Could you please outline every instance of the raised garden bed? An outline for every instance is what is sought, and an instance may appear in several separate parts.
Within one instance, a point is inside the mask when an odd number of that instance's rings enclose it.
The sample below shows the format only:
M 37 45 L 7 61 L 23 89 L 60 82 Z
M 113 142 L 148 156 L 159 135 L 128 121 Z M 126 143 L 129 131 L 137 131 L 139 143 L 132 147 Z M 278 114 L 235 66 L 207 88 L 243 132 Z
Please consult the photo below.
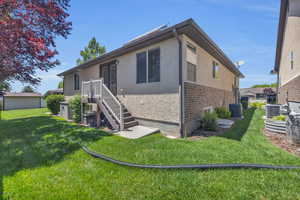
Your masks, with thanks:
M 287 133 L 287 125 L 285 121 L 278 121 L 270 119 L 266 119 L 268 120 L 265 120 L 265 129 L 270 132 L 285 134 Z

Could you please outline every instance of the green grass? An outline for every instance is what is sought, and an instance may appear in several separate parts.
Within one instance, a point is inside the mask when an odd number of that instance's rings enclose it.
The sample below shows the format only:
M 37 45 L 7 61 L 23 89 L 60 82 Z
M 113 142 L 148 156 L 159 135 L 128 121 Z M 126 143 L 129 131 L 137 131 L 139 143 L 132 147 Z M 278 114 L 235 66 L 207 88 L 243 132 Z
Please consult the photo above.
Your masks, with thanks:
M 77 143 L 86 144 L 93 150 L 120 160 L 139 163 L 152 164 L 249 163 L 300 165 L 300 159 L 279 149 L 266 140 L 261 131 L 263 127 L 262 110 L 251 110 L 247 111 L 245 120 L 238 122 L 234 128 L 221 137 L 212 137 L 201 141 L 175 140 L 168 139 L 158 134 L 153 135 L 137 140 L 129 140 L 116 136 L 111 136 L 101 131 L 89 128 L 80 127 L 66 122 L 56 117 L 51 117 L 45 114 L 46 110 L 34 110 L 10 111 L 4 113 L 4 120 L 0 122 L 0 198 L 13 200 L 24 199 L 61 200 L 72 199 L 151 199 L 155 200 L 162 199 L 265 199 L 300 199 L 300 171 L 251 170 L 247 169 L 235 170 L 173 170 L 139 169 L 120 166 L 90 157 L 83 152 Z

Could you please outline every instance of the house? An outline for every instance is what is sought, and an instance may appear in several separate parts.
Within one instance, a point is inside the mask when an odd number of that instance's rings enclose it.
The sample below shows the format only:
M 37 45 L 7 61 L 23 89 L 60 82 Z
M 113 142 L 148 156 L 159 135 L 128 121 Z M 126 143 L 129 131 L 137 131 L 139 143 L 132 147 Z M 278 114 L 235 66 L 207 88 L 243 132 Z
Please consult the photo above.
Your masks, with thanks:
M 128 42 L 121 47 L 92 60 L 61 73 L 59 76 L 63 76 L 64 86 L 64 93 L 66 101 L 76 94 L 82 94 L 84 104 L 92 103 L 94 108 L 102 111 L 114 127 L 121 129 L 125 129 L 138 124 L 158 127 L 163 131 L 177 132 L 182 136 L 190 134 L 194 129 L 199 127 L 199 120 L 205 111 L 209 111 L 216 107 L 222 106 L 227 107 L 231 104 L 239 102 L 239 78 L 245 77 L 224 53 L 191 18 L 171 27 L 162 26 L 136 38 Z
M 296 0 L 281 0 L 280 20 L 279 23 L 277 44 L 275 66 L 273 71 L 278 74 L 278 82 L 279 86 L 278 91 L 278 103 L 285 104 L 286 100 L 291 101 L 295 101 L 300 102 L 300 42 L 300 1 Z
M 38 93 L 20 93 L 6 92 L 2 98 L 0 99 L 1 103 L 3 106 L 3 110 L 9 110 L 22 109 L 39 108 L 43 107 L 42 104 L 43 104 L 42 99 L 42 95 Z
M 243 88 L 241 89 L 240 90 L 240 95 L 242 100 L 245 100 L 251 103 L 252 102 L 257 102 L 274 103 L 276 102 L 276 88 Z
M 53 90 L 49 90 L 44 94 L 44 98 L 45 98 L 50 95 L 63 95 L 64 94 L 63 89 L 64 88 L 58 88 L 60 89 Z

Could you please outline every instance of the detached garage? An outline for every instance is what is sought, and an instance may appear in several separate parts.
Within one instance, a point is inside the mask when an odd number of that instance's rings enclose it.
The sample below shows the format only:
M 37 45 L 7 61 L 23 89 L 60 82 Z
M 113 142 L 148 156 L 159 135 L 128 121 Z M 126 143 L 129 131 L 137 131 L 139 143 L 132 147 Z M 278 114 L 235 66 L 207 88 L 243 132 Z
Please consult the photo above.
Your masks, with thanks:
M 37 93 L 8 93 L 10 92 L 6 93 L 5 94 L 2 100 L 3 102 L 4 111 L 5 110 L 24 109 L 37 108 L 41 108 L 42 104 L 42 98 L 41 94 Z

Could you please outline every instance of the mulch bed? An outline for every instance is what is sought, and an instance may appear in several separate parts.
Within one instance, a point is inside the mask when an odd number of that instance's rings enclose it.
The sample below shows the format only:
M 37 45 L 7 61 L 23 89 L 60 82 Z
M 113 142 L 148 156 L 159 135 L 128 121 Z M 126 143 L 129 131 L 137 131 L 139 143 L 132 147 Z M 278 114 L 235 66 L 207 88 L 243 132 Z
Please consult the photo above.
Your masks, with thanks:
M 201 129 L 199 129 L 195 130 L 192 134 L 193 135 L 187 138 L 190 140 L 198 140 L 205 139 L 212 136 L 219 136 L 223 134 L 228 130 L 230 129 L 218 128 L 218 130 L 216 131 L 205 131 Z
M 268 131 L 264 131 L 267 137 L 273 144 L 286 151 L 300 157 L 300 145 L 298 144 L 293 143 L 292 141 L 288 140 L 285 134 L 283 134 L 273 133 Z

